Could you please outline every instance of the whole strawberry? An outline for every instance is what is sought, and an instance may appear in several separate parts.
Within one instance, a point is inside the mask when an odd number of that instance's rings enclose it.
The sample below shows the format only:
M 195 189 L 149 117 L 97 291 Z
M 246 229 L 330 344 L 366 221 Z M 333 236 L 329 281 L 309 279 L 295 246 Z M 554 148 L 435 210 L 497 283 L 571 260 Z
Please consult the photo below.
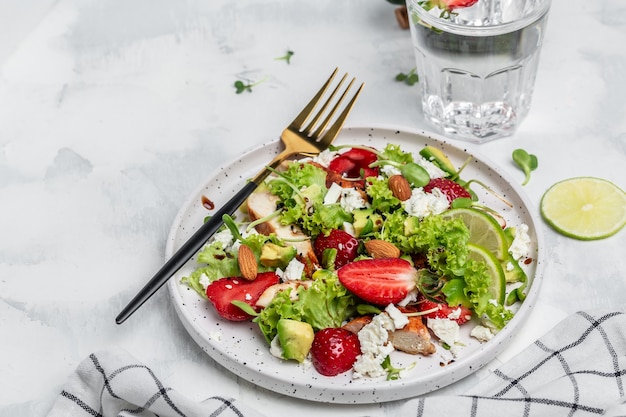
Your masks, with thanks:
M 358 357 L 361 353 L 360 348 L 360 343 L 357 335 L 343 328 L 327 328 L 321 330 L 316 333 L 310 350 L 311 358 L 314 368 L 321 374 L 327 376 L 335 376 L 350 370 Z
M 357 255 L 359 242 L 353 236 L 343 230 L 333 229 L 327 235 L 321 234 L 317 237 L 314 243 L 314 251 L 317 258 L 320 262 L 323 258 L 323 252 L 327 249 L 336 249 L 337 253 L 334 265 L 336 269 L 354 260 Z
M 458 198 L 471 198 L 471 194 L 464 188 L 461 185 L 454 181 L 446 178 L 433 178 L 424 188 L 424 192 L 431 193 L 434 188 L 438 188 L 447 198 L 450 203 L 454 200 Z

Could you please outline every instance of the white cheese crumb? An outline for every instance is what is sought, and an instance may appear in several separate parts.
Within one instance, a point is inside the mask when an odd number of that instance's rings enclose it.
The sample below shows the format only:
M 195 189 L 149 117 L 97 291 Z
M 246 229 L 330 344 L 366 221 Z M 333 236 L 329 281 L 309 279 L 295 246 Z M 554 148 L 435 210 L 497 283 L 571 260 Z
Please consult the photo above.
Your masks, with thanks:
M 214 331 L 210 333 L 210 338 L 215 341 L 220 342 L 221 342 L 222 338 L 222 333 L 218 331 Z
M 448 174 L 433 163 L 420 155 L 415 161 L 416 163 L 426 170 L 429 175 L 431 179 L 437 178 L 441 178 L 447 176 Z
M 337 203 L 337 202 L 341 196 L 343 188 L 339 185 L 336 183 L 332 183 L 332 184 L 328 190 L 326 195 L 325 195 L 323 203 L 324 205 L 328 205 Z
M 350 213 L 356 209 L 367 207 L 369 207 L 369 203 L 363 199 L 362 195 L 356 189 L 350 188 L 343 188 L 340 203 L 341 207 L 346 211 Z
M 388 343 L 388 332 L 395 330 L 394 322 L 387 313 L 382 313 L 375 316 L 370 323 L 366 325 L 359 331 L 358 336 L 361 347 L 361 355 L 358 356 L 353 368 L 353 379 L 369 376 L 370 377 L 379 377 L 387 374 L 382 365 L 383 360 L 394 350 L 393 344 Z
M 396 167 L 389 164 L 385 164 L 380 167 L 380 172 L 384 174 L 388 177 L 390 177 L 394 175 L 400 175 L 401 171 L 397 168 Z
M 283 281 L 290 281 L 301 280 L 304 269 L 304 264 L 294 257 L 288 264 L 285 269 L 279 276 L 281 277 Z
M 199 282 L 199 284 L 204 288 L 205 292 L 207 288 L 211 283 L 210 279 L 204 273 L 200 275 Z
M 224 249 L 228 248 L 232 245 L 234 238 L 230 230 L 229 229 L 225 229 L 214 234 L 213 236 L 213 240 L 217 242 L 221 242 Z
M 518 260 L 523 257 L 530 257 L 530 246 L 531 242 L 530 238 L 528 234 L 528 226 L 525 224 L 520 224 L 515 230 L 515 236 L 509 250 L 514 259 Z
M 390 303 L 385 309 L 385 311 L 393 321 L 395 329 L 401 329 L 405 327 L 409 322 L 408 317 L 400 311 L 397 307 Z
M 356 232 L 352 223 L 346 222 L 344 222 L 343 225 L 343 230 L 347 233 L 354 237 L 356 237 Z
M 439 214 L 445 211 L 449 208 L 449 201 L 439 188 L 435 188 L 429 193 L 424 192 L 423 187 L 413 188 L 411 197 L 402 204 L 405 210 L 409 215 L 421 218 L 431 215 Z
M 461 314 L 461 308 L 457 308 L 450 313 L 448 314 L 447 318 L 451 320 L 455 320 L 460 318 Z
M 479 325 L 477 325 L 471 330 L 470 335 L 471 336 L 482 342 L 486 342 L 492 339 L 494 335 L 489 328 Z
M 330 163 L 338 154 L 338 152 L 334 151 L 329 150 L 331 149 L 326 149 L 314 157 L 313 156 L 312 161 L 324 167 L 328 167 Z
M 408 305 L 409 303 L 417 301 L 419 293 L 419 292 L 416 287 L 409 292 L 405 298 L 398 303 L 399 306 L 404 307 Z
M 272 340 L 270 344 L 270 353 L 274 356 L 278 358 L 284 359 L 283 356 L 283 350 L 280 344 L 278 336 L 275 336 Z
M 427 321 L 427 327 L 431 329 L 436 336 L 442 341 L 452 348 L 457 341 L 459 341 L 460 336 L 459 327 L 457 322 L 453 320 L 437 318 L 429 318 Z

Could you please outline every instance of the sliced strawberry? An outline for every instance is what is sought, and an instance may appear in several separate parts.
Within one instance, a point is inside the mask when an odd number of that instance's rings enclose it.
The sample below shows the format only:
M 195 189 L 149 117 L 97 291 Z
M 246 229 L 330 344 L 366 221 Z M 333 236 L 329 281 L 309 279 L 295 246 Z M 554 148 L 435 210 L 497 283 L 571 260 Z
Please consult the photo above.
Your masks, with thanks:
M 333 229 L 328 235 L 320 234 L 316 239 L 314 243 L 314 251 L 318 260 L 322 261 L 324 249 L 337 249 L 337 255 L 335 261 L 335 268 L 337 269 L 350 262 L 357 256 L 358 242 L 353 236 L 343 230 Z
M 377 305 L 395 304 L 403 300 L 416 285 L 417 270 L 407 261 L 399 258 L 381 258 L 379 259 L 366 259 L 350 263 L 344 266 L 337 271 L 340 282 L 351 292 L 365 301 Z
M 248 281 L 239 277 L 232 277 L 222 278 L 213 282 L 207 287 L 206 294 L 220 316 L 226 319 L 234 321 L 243 321 L 251 319 L 253 317 L 231 303 L 236 300 L 246 303 L 255 308 L 256 302 L 264 291 L 269 287 L 280 282 L 280 277 L 273 272 L 258 273 L 256 280 Z
M 467 307 L 461 306 L 451 306 L 445 303 L 439 303 L 423 298 L 417 305 L 420 312 L 435 310 L 431 312 L 423 315 L 423 317 L 430 318 L 450 319 L 455 321 L 460 325 L 465 323 L 471 319 L 472 312 Z
M 447 197 L 450 203 L 454 200 L 458 198 L 471 198 L 471 194 L 464 188 L 461 185 L 454 181 L 446 178 L 433 178 L 424 188 L 425 193 L 431 193 L 434 188 L 439 188 L 442 193 Z
M 330 170 L 349 178 L 365 178 L 378 175 L 378 167 L 370 168 L 369 165 L 377 160 L 377 155 L 370 151 L 358 148 L 354 148 L 338 156 L 331 161 L 329 165 Z
M 360 348 L 360 343 L 357 335 L 343 328 L 327 328 L 317 332 L 314 337 L 310 352 L 312 362 L 316 370 L 321 374 L 327 376 L 335 376 L 350 370 L 358 357 L 361 353 Z

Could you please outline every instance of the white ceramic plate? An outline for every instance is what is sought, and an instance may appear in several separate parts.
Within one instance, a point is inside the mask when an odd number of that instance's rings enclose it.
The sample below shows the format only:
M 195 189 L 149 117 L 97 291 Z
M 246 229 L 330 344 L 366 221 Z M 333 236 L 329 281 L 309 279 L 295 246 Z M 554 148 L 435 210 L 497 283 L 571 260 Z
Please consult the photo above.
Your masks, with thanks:
M 532 243 L 533 262 L 525 266 L 530 282 L 527 299 L 519 308 L 513 320 L 489 342 L 481 343 L 469 336 L 471 324 L 462 326 L 462 339 L 466 345 L 453 361 L 449 352 L 438 346 L 437 353 L 428 357 L 394 352 L 392 358 L 393 366 L 402 367 L 417 363 L 401 380 L 389 381 L 383 379 L 352 379 L 350 373 L 334 377 L 323 377 L 310 366 L 300 365 L 292 361 L 284 361 L 272 356 L 263 337 L 255 324 L 250 322 L 236 323 L 223 320 L 216 314 L 209 302 L 180 282 L 181 277 L 187 275 L 197 266 L 192 259 L 168 284 L 171 297 L 181 321 L 193 339 L 215 360 L 233 373 L 267 389 L 290 396 L 316 401 L 339 403 L 376 403 L 402 399 L 431 392 L 450 384 L 478 370 L 492 360 L 505 347 L 536 302 L 541 280 L 543 256 L 538 220 L 520 186 L 504 172 L 482 157 L 474 154 L 473 160 L 464 170 L 462 176 L 466 180 L 475 178 L 489 185 L 513 204 L 512 209 L 478 187 L 473 187 L 483 203 L 500 211 L 511 225 L 527 224 Z M 202 205 L 202 196 L 208 197 L 218 208 L 280 151 L 280 142 L 274 142 L 254 149 L 221 168 L 194 192 L 178 213 L 171 229 L 166 248 L 168 258 L 189 238 L 210 212 Z M 336 143 L 369 145 L 381 149 L 388 143 L 398 144 L 403 149 L 416 153 L 426 145 L 432 145 L 442 149 L 456 166 L 460 166 L 469 156 L 467 152 L 429 134 L 391 129 L 354 127 L 344 128 Z

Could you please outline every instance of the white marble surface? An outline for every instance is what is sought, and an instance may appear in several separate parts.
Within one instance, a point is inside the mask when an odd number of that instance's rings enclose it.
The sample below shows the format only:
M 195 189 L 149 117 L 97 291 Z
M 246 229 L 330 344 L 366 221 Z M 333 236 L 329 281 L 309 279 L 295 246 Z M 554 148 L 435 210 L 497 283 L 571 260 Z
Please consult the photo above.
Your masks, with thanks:
M 348 122 L 353 125 L 387 125 L 430 130 L 418 107 L 418 90 L 394 81 L 395 74 L 414 67 L 409 32 L 398 29 L 391 5 L 382 0 L 303 1 L 299 0 L 211 1 L 137 0 L 1 0 L 0 5 L 0 375 L 0 416 L 44 416 L 69 374 L 90 352 L 112 346 L 124 347 L 154 369 L 167 383 L 199 400 L 213 393 L 235 396 L 271 416 L 296 411 L 303 415 L 346 416 L 396 416 L 397 404 L 350 406 L 320 405 L 281 396 L 252 385 L 217 367 L 194 343 L 178 321 L 164 288 L 121 327 L 114 323 L 116 314 L 161 264 L 169 226 L 184 199 L 214 168 L 255 145 L 272 141 L 335 65 L 355 75 L 367 85 Z M 539 155 L 540 166 L 525 189 L 536 206 L 547 187 L 560 179 L 582 175 L 604 177 L 625 188 L 626 133 L 626 7 L 623 0 L 554 0 L 542 55 L 531 113 L 514 136 L 482 145 L 465 145 L 489 157 L 522 180 L 509 155 L 519 146 Z M 539 306 L 509 348 L 489 366 L 494 367 L 533 341 L 567 314 L 583 309 L 621 306 L 626 292 L 626 231 L 604 241 L 582 242 L 565 238 L 544 227 L 548 259 Z M 266 78 L 252 93 L 235 94 L 232 84 L 238 78 L 254 80 Z M 487 369 L 446 390 L 457 393 L 483 375 Z M 295 52 L 290 65 L 276 59 L 289 49 Z

